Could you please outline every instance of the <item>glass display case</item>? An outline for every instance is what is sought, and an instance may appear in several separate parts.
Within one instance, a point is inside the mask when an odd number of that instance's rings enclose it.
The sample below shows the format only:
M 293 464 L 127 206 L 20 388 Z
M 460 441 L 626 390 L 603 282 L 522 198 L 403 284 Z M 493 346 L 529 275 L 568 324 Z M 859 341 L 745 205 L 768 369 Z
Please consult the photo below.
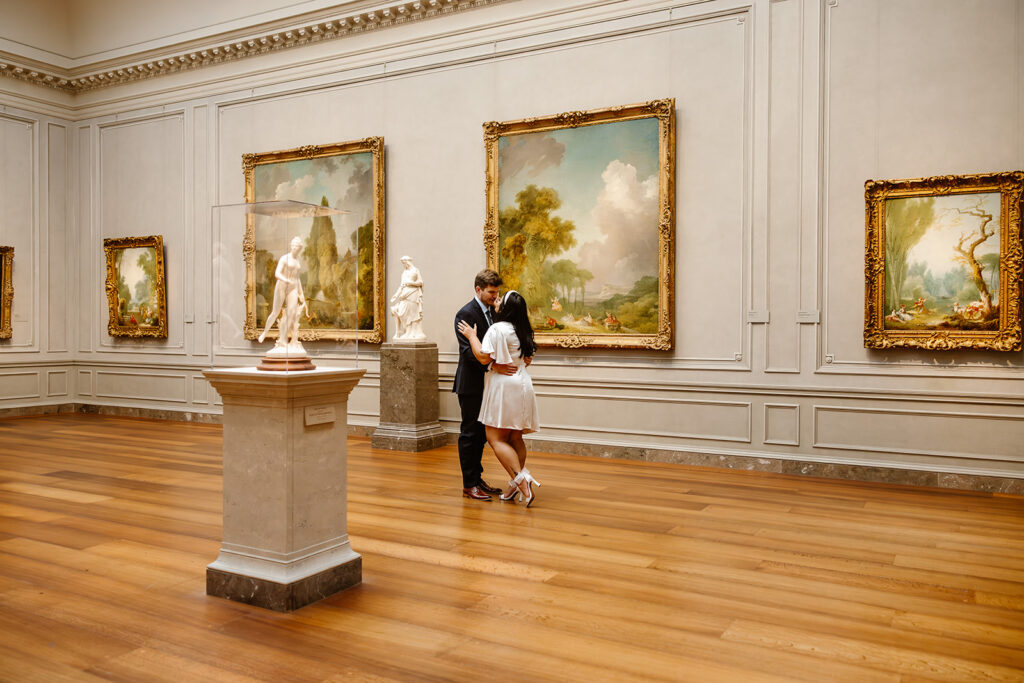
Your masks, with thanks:
M 359 234 L 342 236 L 335 230 L 334 221 L 346 211 L 297 201 L 267 201 L 213 206 L 211 210 L 211 302 L 209 339 L 211 367 L 252 366 L 267 370 L 299 371 L 317 367 L 358 367 L 359 293 Z

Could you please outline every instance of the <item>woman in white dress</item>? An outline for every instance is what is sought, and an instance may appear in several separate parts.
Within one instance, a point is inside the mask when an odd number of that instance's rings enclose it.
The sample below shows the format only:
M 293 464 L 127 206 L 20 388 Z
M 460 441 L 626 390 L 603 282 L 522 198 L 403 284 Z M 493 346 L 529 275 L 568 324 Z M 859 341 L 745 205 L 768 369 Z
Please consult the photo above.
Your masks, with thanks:
M 506 491 L 499 496 L 502 501 L 512 501 L 518 492 L 529 508 L 534 498 L 532 485 L 540 486 L 525 466 L 527 452 L 522 434 L 537 431 L 539 421 L 535 393 L 527 367 L 536 351 L 533 331 L 528 318 L 526 302 L 518 292 L 512 290 L 496 303 L 495 322 L 488 330 L 482 341 L 478 340 L 475 327 L 460 321 L 459 332 L 467 338 L 478 361 L 485 365 L 492 363 L 516 365 L 515 374 L 507 375 L 489 371 L 485 376 L 485 384 L 479 419 L 485 426 L 487 440 L 501 464 L 512 478 Z

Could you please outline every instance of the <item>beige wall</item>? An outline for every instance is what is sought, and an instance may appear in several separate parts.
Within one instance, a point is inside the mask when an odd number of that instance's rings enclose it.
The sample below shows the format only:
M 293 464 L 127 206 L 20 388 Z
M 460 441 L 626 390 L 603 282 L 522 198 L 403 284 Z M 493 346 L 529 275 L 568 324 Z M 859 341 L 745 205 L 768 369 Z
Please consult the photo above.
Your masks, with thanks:
M 1017 0 L 813 0 L 610 3 L 550 17 L 514 20 L 550 6 L 542 0 L 524 0 L 298 50 L 83 95 L 74 123 L 33 113 L 31 103 L 0 106 L 0 153 L 5 158 L 0 243 L 17 246 L 15 340 L 0 347 L 0 407 L 67 401 L 194 411 L 216 411 L 215 397 L 199 373 L 210 361 L 210 205 L 242 199 L 241 153 L 383 136 L 387 146 L 388 291 L 399 280 L 399 255 L 412 253 L 426 280 L 425 331 L 440 346 L 442 419 L 454 431 L 458 409 L 449 388 L 456 361 L 451 315 L 469 297 L 472 274 L 483 264 L 484 177 L 482 123 L 672 97 L 677 105 L 676 347 L 671 353 L 543 350 L 532 368 L 543 417 L 540 439 L 1018 477 L 1024 476 L 1024 354 L 876 352 L 863 349 L 864 180 L 1024 169 L 1024 3 Z M 107 337 L 102 262 L 103 236 L 163 234 L 167 253 L 170 332 L 167 341 L 124 342 Z M 356 424 L 376 423 L 377 348 L 362 346 L 359 363 L 371 370 L 351 399 Z M 443 22 L 479 30 L 439 38 Z M 372 39 L 380 50 L 355 49 Z

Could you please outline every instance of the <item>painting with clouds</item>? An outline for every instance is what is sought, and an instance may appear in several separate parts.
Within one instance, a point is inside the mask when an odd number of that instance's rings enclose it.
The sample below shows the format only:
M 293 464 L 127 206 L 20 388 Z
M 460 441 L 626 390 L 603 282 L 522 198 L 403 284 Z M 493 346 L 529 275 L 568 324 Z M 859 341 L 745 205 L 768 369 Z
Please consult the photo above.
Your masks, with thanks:
M 302 269 L 300 276 L 308 305 L 300 325 L 300 339 L 351 338 L 377 342 L 382 339 L 383 319 L 381 308 L 383 279 L 383 197 L 382 138 L 371 138 L 361 141 L 248 156 L 254 160 L 246 174 L 246 201 L 292 200 L 334 208 L 346 213 L 284 221 L 254 215 L 249 226 L 256 249 L 246 255 L 248 272 L 246 338 L 254 338 L 264 326 L 272 304 L 277 260 L 287 251 L 290 240 L 297 235 L 303 240 Z
M 668 348 L 671 343 L 672 231 L 672 102 L 664 100 L 653 103 L 505 123 L 487 123 L 489 210 L 488 262 L 502 274 L 506 288 L 521 291 L 528 303 L 531 320 L 540 342 L 568 346 L 598 346 Z

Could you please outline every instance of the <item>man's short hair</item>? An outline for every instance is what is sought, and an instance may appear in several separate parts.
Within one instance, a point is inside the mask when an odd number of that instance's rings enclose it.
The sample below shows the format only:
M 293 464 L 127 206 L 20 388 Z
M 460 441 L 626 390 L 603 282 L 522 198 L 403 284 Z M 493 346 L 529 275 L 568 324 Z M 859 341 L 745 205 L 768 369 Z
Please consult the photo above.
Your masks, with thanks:
M 476 288 L 484 289 L 489 286 L 500 287 L 502 283 L 502 278 L 494 271 L 490 269 L 485 269 L 476 274 L 474 282 L 475 289 Z

